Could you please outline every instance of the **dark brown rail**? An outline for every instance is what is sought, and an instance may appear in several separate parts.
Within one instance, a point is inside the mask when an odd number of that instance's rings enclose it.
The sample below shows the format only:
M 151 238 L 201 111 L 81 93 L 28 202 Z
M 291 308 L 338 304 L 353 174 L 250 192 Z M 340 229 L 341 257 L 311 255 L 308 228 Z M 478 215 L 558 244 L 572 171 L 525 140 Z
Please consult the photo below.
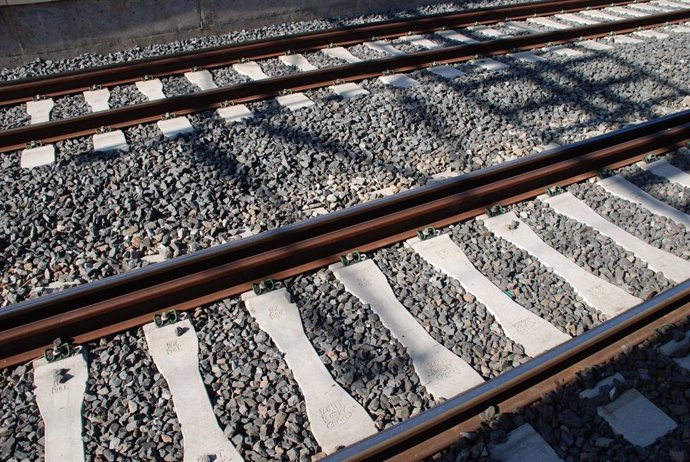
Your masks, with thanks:
M 536 16 L 621 4 L 632 4 L 632 0 L 621 1 L 601 0 L 576 0 L 554 1 L 549 0 L 494 8 L 484 8 L 366 24 L 272 38 L 174 54 L 100 67 L 11 82 L 0 85 L 0 106 L 26 101 L 37 95 L 56 96 L 87 90 L 93 85 L 111 86 L 136 81 L 147 75 L 159 77 L 184 72 L 196 67 L 212 68 L 229 65 L 244 59 L 260 59 L 279 56 L 289 51 L 305 51 L 321 49 L 332 44 L 343 46 L 361 42 L 375 36 L 379 38 L 389 38 L 411 33 L 429 33 L 443 28 L 464 27 L 476 24 L 489 24 L 508 19 L 516 20 Z
M 382 75 L 386 72 L 405 72 L 428 67 L 438 64 L 467 61 L 477 56 L 489 56 L 542 47 L 546 45 L 566 43 L 577 39 L 602 37 L 614 33 L 624 33 L 668 23 L 682 22 L 690 19 L 690 9 L 637 18 L 551 32 L 519 36 L 408 54 L 402 56 L 364 62 L 300 73 L 154 101 L 127 107 L 12 129 L 0 132 L 0 152 L 7 152 L 21 148 L 33 141 L 51 142 L 96 133 L 100 127 L 122 128 L 158 120 L 167 113 L 181 115 L 219 107 L 226 101 L 245 102 L 276 96 L 287 90 L 299 91 L 327 86 L 337 81 L 355 81 Z
M 481 214 L 487 206 L 497 203 L 508 204 L 536 196 L 553 184 L 565 185 L 595 175 L 597 169 L 627 165 L 650 153 L 662 153 L 683 145 L 690 137 L 690 110 L 688 110 L 601 136 L 468 174 L 433 185 L 417 189 L 313 219 L 159 264 L 4 308 L 0 312 L 0 367 L 30 359 L 55 337 L 72 338 L 77 342 L 85 342 L 150 321 L 152 314 L 165 309 L 187 310 L 249 290 L 253 282 L 268 278 L 281 279 L 321 267 L 337 260 L 339 255 L 357 249 L 367 251 L 409 238 L 419 229 L 428 226 L 443 226 Z

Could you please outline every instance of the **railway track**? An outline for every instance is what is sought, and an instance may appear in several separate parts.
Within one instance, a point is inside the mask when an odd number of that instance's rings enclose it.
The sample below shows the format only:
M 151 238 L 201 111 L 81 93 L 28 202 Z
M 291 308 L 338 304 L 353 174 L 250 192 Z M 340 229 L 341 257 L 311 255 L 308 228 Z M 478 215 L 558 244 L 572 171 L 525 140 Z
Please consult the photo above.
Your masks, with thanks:
M 503 413 L 523 406 L 557 385 L 573 380 L 573 372 L 616 355 L 622 344 L 639 343 L 659 325 L 687 318 L 690 293 L 687 261 L 652 247 L 595 215 L 583 202 L 561 188 L 588 179 L 603 169 L 616 169 L 681 147 L 690 139 L 690 110 L 615 132 L 345 210 L 172 261 L 11 306 L 0 311 L 2 366 L 6 367 L 36 357 L 50 339 L 71 339 L 80 345 L 143 324 L 149 352 L 169 386 L 184 440 L 185 460 L 213 457 L 236 461 L 242 456 L 218 427 L 210 407 L 201 399 L 206 391 L 199 373 L 198 344 L 191 309 L 241 294 L 246 309 L 283 354 L 305 400 L 311 431 L 320 449 L 337 460 L 378 460 L 391 457 L 426 457 L 453 442 L 460 430 L 477 424 L 477 414 L 497 404 Z M 290 301 L 291 287 L 274 282 L 328 265 L 335 278 L 361 303 L 370 308 L 410 356 L 411 369 L 432 400 L 445 402 L 382 432 L 361 405 L 332 379 L 304 332 L 299 307 L 307 300 Z M 359 251 L 367 252 L 405 240 L 429 264 L 460 282 L 463 288 L 487 307 L 507 338 L 532 360 L 487 382 L 488 369 L 479 371 L 433 338 L 399 302 L 377 260 L 363 258 Z M 570 340 L 570 334 L 513 302 L 511 292 L 503 293 L 475 268 L 441 228 L 486 213 L 481 219 L 486 229 L 536 258 L 572 285 L 588 307 L 611 319 Z M 539 198 L 556 212 L 591 225 L 679 285 L 645 301 L 581 268 L 541 241 L 525 220 L 503 207 L 535 197 L 548 189 L 551 195 Z M 52 455 L 82 452 L 80 408 L 88 371 L 85 348 L 57 340 L 34 365 L 39 407 L 46 422 L 46 448 Z M 618 176 L 600 173 L 599 187 L 641 208 L 688 226 L 689 216 L 652 198 Z M 650 170 L 678 182 L 685 177 L 662 160 L 646 159 Z M 58 417 L 49 395 L 74 393 L 71 406 Z
M 690 185 L 688 174 L 660 157 L 687 145 L 690 135 L 690 110 L 477 171 L 158 264 L 0 309 L 0 369 L 25 371 L 30 360 L 33 372 L 2 375 L 0 404 L 37 402 L 26 424 L 0 419 L 0 458 L 11 457 L 15 439 L 43 439 L 46 460 L 135 458 L 201 460 L 319 459 L 338 460 L 422 460 L 454 444 L 468 432 L 497 423 L 502 415 L 518 412 L 545 395 L 578 382 L 583 370 L 617 358 L 632 345 L 643 344 L 665 325 L 678 324 L 686 330 L 690 292 L 688 252 L 673 243 L 636 232 L 618 214 L 628 208 L 647 218 L 690 230 L 686 205 L 675 194 Z M 581 399 L 611 414 L 604 427 L 620 436 L 617 442 L 632 445 L 666 444 L 687 420 L 669 411 L 668 402 L 650 394 L 637 379 L 612 377 L 609 370 Z M 445 62 L 468 59 L 475 50 L 486 56 L 559 43 L 550 32 L 495 40 L 345 66 L 358 81 L 364 68 L 372 77 L 428 65 L 431 56 L 445 56 Z M 491 446 L 491 456 L 501 459 L 530 442 L 552 457 L 551 439 L 525 424 Z M 622 276 L 581 252 L 558 231 L 577 227 L 576 239 L 606 241 L 623 271 Z M 247 98 L 274 96 L 275 81 L 293 90 L 297 77 L 309 79 L 324 71 L 315 70 L 238 86 Z M 656 199 L 624 178 L 635 163 L 647 175 L 675 186 L 672 193 Z M 617 23 L 619 33 L 657 26 L 664 20 L 686 22 L 685 11 L 659 14 L 659 5 L 645 16 Z M 675 334 L 660 350 L 660 361 L 685 367 L 688 339 Z M 616 426 L 624 407 L 643 409 L 654 430 L 642 432 Z M 438 19 L 464 25 L 472 13 L 479 24 L 495 24 L 505 12 L 482 11 Z M 397 21 L 371 27 L 390 27 L 385 38 L 440 28 L 420 20 L 416 30 Z M 227 59 L 237 46 L 211 51 L 205 59 Z M 604 33 L 604 25 L 563 29 L 563 33 L 588 29 L 592 38 Z M 543 296 L 550 301 L 540 304 L 522 292 L 522 285 Z M 160 76 L 188 69 L 184 55 L 176 68 L 161 68 Z M 304 35 L 304 50 L 321 48 L 312 33 Z M 279 41 L 265 56 L 285 56 Z M 493 268 L 512 267 L 511 282 Z M 528 267 L 551 268 L 546 274 L 528 273 Z M 145 371 L 141 377 L 131 377 L 128 365 Z M 71 92 L 83 89 L 75 83 L 56 91 Z M 300 90 L 329 83 L 309 80 Z M 283 438 L 293 447 L 288 452 L 275 442 Z M 83 118 L 26 127 L 32 130 Z M 387 43 L 371 43 L 370 47 L 391 51 Z M 209 93 L 162 99 L 169 102 Z M 74 73 L 74 83 L 90 74 Z M 150 393 L 140 400 L 132 390 Z M 513 21 L 525 12 L 515 7 Z M 249 408 L 261 417 L 252 421 Z
M 527 4 L 469 10 L 456 13 L 441 14 L 387 21 L 267 39 L 191 52 L 177 53 L 169 56 L 157 57 L 103 67 L 23 80 L 6 82 L 0 88 L 0 106 L 30 101 L 35 95 L 56 96 L 76 93 L 88 90 L 94 85 L 108 87 L 140 80 L 143 76 L 160 77 L 187 72 L 197 67 L 212 68 L 234 64 L 244 60 L 250 61 L 280 56 L 290 52 L 295 53 L 318 50 L 331 46 L 346 46 L 364 42 L 374 37 L 381 39 L 395 38 L 408 34 L 425 34 L 449 28 L 458 28 L 495 23 L 506 20 L 517 20 L 558 13 L 565 13 L 587 8 L 629 4 L 633 1 L 595 1 L 569 0 L 560 2 L 548 1 L 534 2 Z
M 595 15 L 576 16 L 567 12 L 603 6 L 603 2 L 548 2 L 426 17 L 405 23 L 396 21 L 234 46 L 179 56 L 159 58 L 19 82 L 10 82 L 0 87 L 0 106 L 24 101 L 41 90 L 39 100 L 29 102 L 36 112 L 35 124 L 0 131 L 0 153 L 93 134 L 95 150 L 123 149 L 128 145 L 121 129 L 155 121 L 167 137 L 194 130 L 184 115 L 219 108 L 219 115 L 229 121 L 250 117 L 251 113 L 243 103 L 274 97 L 293 110 L 314 104 L 301 91 L 329 87 L 342 96 L 365 93 L 354 83 L 365 79 L 379 77 L 394 85 L 411 85 L 411 81 L 400 74 L 420 69 L 428 69 L 450 79 L 462 74 L 448 65 L 485 57 L 516 53 L 580 41 L 599 50 L 607 45 L 593 44 L 592 39 L 627 33 L 644 34 L 644 30 L 690 20 L 690 8 L 678 9 L 679 3 L 646 11 L 627 9 L 629 16 L 616 16 L 606 12 Z M 507 36 L 488 28 L 488 36 L 500 37 L 480 42 L 444 28 L 474 26 L 526 19 L 537 21 L 557 11 L 560 17 L 544 18 L 539 25 L 554 31 Z M 87 89 L 88 97 L 95 112 L 67 119 L 49 120 L 52 99 L 42 99 L 47 95 L 62 95 Z M 107 90 L 99 87 L 131 82 L 138 79 L 137 88 L 149 98 L 149 102 L 109 110 Z M 163 84 L 155 77 L 185 71 L 190 81 L 203 91 L 168 98 L 163 92 Z M 252 78 L 251 82 L 218 88 L 209 72 L 198 65 L 211 68 L 230 64 L 238 72 Z M 346 60 L 349 64 L 318 69 L 296 51 L 322 49 L 331 56 Z M 254 60 L 280 56 L 284 63 L 301 71 L 270 79 Z M 362 61 L 341 46 L 360 42 L 369 37 L 369 46 L 394 56 Z M 429 50 L 403 53 L 380 39 L 412 33 L 413 43 Z M 444 47 L 417 34 L 435 32 L 462 44 Z M 54 158 L 54 148 L 44 147 L 34 153 L 39 159 Z M 517 28 L 534 32 L 533 26 L 525 25 Z M 565 48 L 564 52 L 579 53 Z M 527 59 L 540 60 L 532 55 Z

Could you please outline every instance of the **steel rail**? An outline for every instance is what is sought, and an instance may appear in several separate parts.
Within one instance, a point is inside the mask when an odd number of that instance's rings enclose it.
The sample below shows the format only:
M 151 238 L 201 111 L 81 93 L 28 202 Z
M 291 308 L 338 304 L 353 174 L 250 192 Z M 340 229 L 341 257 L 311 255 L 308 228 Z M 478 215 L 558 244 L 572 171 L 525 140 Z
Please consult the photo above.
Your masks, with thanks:
M 91 114 L 12 129 L 0 132 L 0 152 L 7 152 L 22 148 L 32 142 L 51 142 L 96 133 L 101 127 L 122 128 L 158 120 L 167 114 L 182 115 L 219 107 L 228 102 L 248 102 L 279 95 L 285 91 L 299 91 L 328 86 L 337 81 L 356 81 L 383 75 L 388 72 L 406 72 L 442 64 L 454 63 L 471 60 L 479 56 L 491 56 L 568 42 L 582 38 L 595 38 L 617 33 L 624 33 L 665 24 L 690 20 L 690 9 L 643 17 L 543 33 L 518 36 L 407 54 L 403 56 L 380 59 L 304 72 L 191 94 L 179 96 Z
M 402 454 L 408 454 L 403 460 L 416 460 L 434 453 L 440 446 L 435 447 L 433 452 L 425 450 L 425 445 L 439 435 L 444 433 L 476 416 L 491 406 L 499 406 L 500 413 L 514 411 L 521 406 L 510 406 L 510 411 L 503 404 L 522 396 L 521 401 L 522 406 L 538 400 L 543 394 L 573 380 L 576 372 L 586 365 L 600 364 L 621 352 L 623 345 L 633 345 L 639 343 L 653 334 L 653 329 L 670 321 L 678 322 L 690 314 L 690 280 L 680 284 L 551 350 L 460 395 L 446 401 L 409 419 L 339 451 L 323 460 L 337 462 L 381 461 L 398 457 Z M 452 443 L 452 439 L 446 439 L 445 444 Z M 417 449 L 411 453 L 410 448 Z
M 341 46 L 355 44 L 373 37 L 382 38 L 396 37 L 409 33 L 430 33 L 444 28 L 463 27 L 480 24 L 490 24 L 505 20 L 516 20 L 562 12 L 570 12 L 585 9 L 633 3 L 635 0 L 574 0 L 558 1 L 547 0 L 516 5 L 474 9 L 458 12 L 384 21 L 375 23 L 349 26 L 333 29 L 283 36 L 144 59 L 94 68 L 7 82 L 0 85 L 0 106 L 28 101 L 36 95 L 57 96 L 88 90 L 92 85 L 110 86 L 134 82 L 148 75 L 160 77 L 190 70 L 196 67 L 213 68 L 232 64 L 244 59 L 262 59 L 279 56 L 284 53 L 317 50 L 333 44 Z
M 166 309 L 187 310 L 250 290 L 252 282 L 268 278 L 281 279 L 321 267 L 336 261 L 341 254 L 357 249 L 367 251 L 407 239 L 426 226 L 443 226 L 476 216 L 495 203 L 509 204 L 536 196 L 554 184 L 566 185 L 596 175 L 597 169 L 627 165 L 650 153 L 659 154 L 681 146 L 690 139 L 690 110 L 688 110 L 542 153 L 467 174 L 446 181 L 308 220 L 193 254 L 0 309 L 0 367 L 30 359 L 55 337 L 72 338 L 77 342 L 85 342 L 148 322 L 153 313 Z

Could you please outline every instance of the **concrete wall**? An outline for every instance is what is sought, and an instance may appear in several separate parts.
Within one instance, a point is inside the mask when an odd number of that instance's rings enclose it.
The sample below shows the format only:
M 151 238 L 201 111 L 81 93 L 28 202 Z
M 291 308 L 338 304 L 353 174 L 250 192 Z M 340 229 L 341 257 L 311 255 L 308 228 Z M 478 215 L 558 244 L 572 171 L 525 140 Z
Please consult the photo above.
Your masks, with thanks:
M 226 33 L 233 30 L 254 28 L 280 23 L 327 17 L 363 14 L 392 9 L 401 9 L 438 2 L 438 0 L 185 0 L 69 0 L 13 5 L 11 0 L 2 0 L 11 6 L 0 6 L 0 67 L 16 66 L 36 58 L 55 59 L 70 57 L 86 52 L 106 53 L 140 45 L 170 42 L 178 39 Z

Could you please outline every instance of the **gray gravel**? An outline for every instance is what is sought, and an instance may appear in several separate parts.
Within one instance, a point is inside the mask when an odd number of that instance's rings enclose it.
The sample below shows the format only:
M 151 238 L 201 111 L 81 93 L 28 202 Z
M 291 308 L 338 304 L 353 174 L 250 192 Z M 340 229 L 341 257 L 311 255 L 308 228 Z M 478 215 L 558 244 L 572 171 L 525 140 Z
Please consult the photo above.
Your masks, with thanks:
M 90 107 L 81 93 L 77 94 L 60 97 L 54 99 L 54 106 L 50 115 L 51 120 L 62 119 L 82 115 L 91 112 Z
M 33 393 L 33 366 L 29 364 L 0 370 L 0 419 L 0 460 L 9 462 L 22 461 L 37 461 L 42 460 L 42 451 L 44 427 L 39 415 L 38 408 Z
M 310 455 L 318 453 L 318 447 L 311 434 L 302 395 L 280 352 L 249 314 L 240 299 L 234 298 L 214 304 L 210 307 L 195 312 L 194 323 L 200 338 L 200 359 L 202 375 L 214 399 L 214 410 L 221 426 L 228 435 L 234 435 L 231 440 L 246 460 L 309 460 Z
M 163 92 L 167 97 L 171 97 L 200 92 L 201 90 L 199 87 L 193 84 L 183 75 L 173 76 L 160 79 L 163 85 Z
M 148 100 L 136 87 L 134 84 L 128 85 L 116 86 L 109 89 L 110 95 L 109 104 L 111 108 L 124 107 L 124 106 L 147 102 Z
M 138 330 L 117 335 L 89 346 L 89 378 L 83 408 L 85 453 L 105 461 L 124 460 L 180 460 L 182 456 L 182 442 L 179 423 L 175 416 L 173 405 L 165 380 L 157 370 L 149 354 L 143 331 Z
M 475 267 L 480 271 L 500 289 L 509 291 L 514 297 L 515 302 L 551 323 L 562 331 L 572 336 L 576 336 L 597 325 L 605 319 L 599 312 L 588 307 L 585 303 L 564 280 L 542 265 L 533 257 L 504 240 L 495 237 L 489 230 L 476 220 L 451 226 L 453 241 L 461 247 Z
M 656 336 L 637 347 L 629 349 L 604 365 L 584 371 L 574 383 L 547 395 L 535 403 L 515 413 L 502 413 L 485 422 L 477 432 L 463 434 L 454 446 L 428 459 L 429 461 L 460 462 L 472 460 L 489 461 L 489 446 L 505 440 L 507 433 L 525 423 L 529 423 L 565 462 L 589 460 L 634 460 L 683 462 L 690 457 L 690 375 L 688 371 L 679 367 L 670 359 L 658 353 L 656 348 L 690 328 L 687 321 L 679 326 L 666 326 Z M 678 424 L 678 428 L 662 437 L 653 444 L 645 448 L 636 447 L 614 432 L 606 421 L 597 414 L 596 407 L 591 401 L 578 399 L 579 392 L 616 373 L 621 373 L 627 381 L 620 385 L 620 391 L 634 388 L 651 401 Z
M 235 85 L 251 81 L 248 77 L 241 75 L 234 71 L 232 67 L 225 67 L 209 70 L 212 75 L 215 82 L 218 86 L 226 86 Z
M 525 155 L 550 142 L 570 142 L 620 127 L 624 122 L 653 116 L 662 107 L 677 108 L 688 90 L 688 75 L 677 56 L 685 56 L 689 34 L 673 34 L 669 39 L 632 46 L 619 45 L 605 53 L 586 52 L 582 58 L 566 58 L 549 54 L 549 63 L 536 66 L 505 58 L 513 64 L 508 72 L 490 73 L 467 64 L 457 66 L 469 75 L 452 82 L 426 72 L 411 73 L 421 84 L 410 90 L 391 88 L 374 79 L 361 83 L 372 94 L 344 102 L 327 89 L 306 92 L 317 105 L 294 114 L 271 101 L 249 104 L 257 116 L 251 121 L 228 126 L 209 112 L 189 116 L 198 133 L 176 141 L 162 140 L 154 123 L 125 130 L 132 151 L 128 154 L 91 155 L 89 138 L 57 143 L 57 164 L 29 171 L 18 168 L 18 154 L 3 156 L 0 167 L 4 202 L 0 220 L 0 245 L 3 249 L 1 290 L 2 306 L 47 292 L 50 284 L 86 282 L 147 264 L 143 257 L 160 253 L 172 256 L 228 241 L 248 229 L 258 231 L 310 217 L 312 209 L 335 210 L 370 199 L 372 192 L 389 187 L 400 190 L 428 183 L 431 175 L 449 170 L 462 173 Z M 111 106 L 146 100 L 132 84 L 112 89 Z M 166 78 L 166 92 L 188 92 L 190 85 L 181 77 Z M 293 72 L 275 59 L 265 62 L 268 73 Z M 214 74 L 233 79 L 231 69 L 218 69 Z M 38 73 L 52 67 L 35 65 Z M 361 53 L 376 53 L 360 45 Z
M 402 421 L 434 404 L 433 398 L 419 384 L 419 379 L 415 373 L 411 361 L 404 348 L 381 323 L 377 315 L 367 306 L 363 306 L 358 299 L 345 290 L 329 270 L 323 269 L 312 275 L 299 277 L 284 282 L 299 308 L 306 334 L 329 371 L 336 381 L 364 407 L 380 429 Z
M 502 57 L 512 68 L 502 73 L 485 72 L 468 64 L 457 65 L 469 76 L 452 82 L 422 71 L 410 74 L 421 83 L 410 91 L 387 87 L 375 79 L 361 83 L 371 95 L 343 102 L 326 89 L 307 92 L 317 106 L 293 114 L 270 100 L 249 105 L 256 115 L 253 120 L 228 126 L 211 111 L 188 116 L 198 132 L 175 140 L 164 140 L 154 124 L 127 129 L 130 153 L 92 154 L 90 138 L 56 143 L 57 164 L 21 171 L 17 154 L 0 156 L 0 188 L 3 198 L 0 216 L 0 294 L 2 306 L 146 265 L 146 256 L 160 254 L 170 258 L 233 240 L 246 230 L 259 231 L 307 218 L 313 209 L 337 210 L 369 199 L 372 192 L 392 185 L 401 190 L 426 184 L 434 173 L 470 171 L 527 154 L 550 142 L 568 143 L 679 108 L 690 82 L 686 67 L 689 35 L 674 34 L 668 39 L 569 58 L 548 54 L 549 63 L 537 66 Z M 220 424 L 247 460 L 307 460 L 319 451 L 309 431 L 301 395 L 279 352 L 235 298 L 197 312 L 194 319 L 201 341 L 201 366 Z M 347 294 L 326 270 L 286 282 L 301 311 L 307 334 L 336 380 L 363 404 L 381 429 L 431 406 L 432 398 L 417 388 L 418 381 L 400 344 L 392 338 L 369 309 Z M 179 430 L 165 383 L 153 366 L 139 330 L 92 344 L 85 441 L 88 453 L 110 460 L 180 460 Z M 495 320 L 454 281 L 440 275 L 414 254 L 396 246 L 373 254 L 403 303 L 436 339 L 471 363 L 486 379 L 525 360 L 520 348 L 499 336 Z M 473 220 L 448 228 L 475 266 L 503 290 L 510 290 L 518 303 L 574 336 L 601 322 L 565 282 L 523 252 L 495 237 Z M 0 69 L 0 79 L 21 78 L 250 39 L 409 14 L 397 13 L 356 18 L 312 21 L 150 47 L 56 62 L 36 61 L 15 70 Z M 0 371 L 0 447 L 19 459 L 39 460 L 42 431 L 33 397 L 30 366 Z M 634 210 L 590 185 L 575 185 L 569 189 L 637 236 L 688 259 L 688 233 L 676 225 Z M 623 281 L 641 294 L 646 285 L 666 286 L 634 261 Z M 567 404 L 557 404 L 543 414 L 540 432 L 554 423 L 554 436 L 569 452 L 573 448 L 556 418 Z M 146 101 L 133 84 L 111 89 L 111 107 Z M 82 96 L 56 99 L 54 119 L 85 112 Z M 0 110 L 1 129 L 29 123 L 24 109 L 20 106 Z M 626 262 L 629 255 L 616 249 L 591 270 L 616 278 L 610 262 Z M 181 77 L 164 78 L 166 94 L 183 94 L 195 88 Z M 228 67 L 211 71 L 220 85 L 247 81 Z M 260 63 L 270 76 L 294 72 L 275 59 Z M 340 64 L 320 53 L 306 55 L 317 66 Z M 553 234 L 551 242 L 578 258 L 572 245 Z M 679 375 L 653 363 L 648 369 L 655 377 Z M 417 9 L 423 13 L 453 10 L 458 7 L 446 4 Z M 352 51 L 366 58 L 383 56 L 361 45 Z M 596 238 L 591 252 L 600 253 L 611 244 Z M 654 384 L 672 400 L 682 399 L 662 384 Z M 648 186 L 655 195 L 671 191 L 667 185 Z M 571 229 L 570 237 L 591 238 L 584 229 Z M 135 365 L 135 375 L 124 374 L 121 364 Z M 570 227 L 568 221 L 555 221 L 554 226 Z M 600 424 L 592 429 L 609 438 Z
M 662 177 L 657 176 L 650 172 L 646 171 L 635 165 L 624 168 L 619 174 L 648 193 L 652 196 L 685 213 L 690 212 L 690 190 L 680 185 L 673 183 Z
M 300 72 L 298 68 L 291 66 L 287 66 L 281 61 L 277 58 L 272 58 L 268 59 L 259 61 L 259 65 L 266 75 L 270 77 L 278 77 L 285 76 L 293 74 Z
M 475 1 L 461 1 L 450 3 L 441 3 L 418 7 L 403 11 L 397 10 L 360 16 L 326 18 L 292 23 L 278 24 L 258 29 L 233 31 L 225 35 L 193 38 L 164 44 L 157 44 L 146 47 L 136 46 L 128 50 L 118 51 L 105 55 L 99 54 L 84 54 L 74 58 L 57 61 L 38 59 L 15 69 L 0 69 L 0 80 L 8 80 L 75 70 L 80 70 L 84 68 L 123 62 L 154 56 L 159 56 L 173 53 L 260 39 L 313 31 L 363 23 L 368 23 L 412 16 L 456 11 L 464 9 L 518 3 L 518 1 L 477 0 Z
M 26 105 L 17 105 L 15 106 L 11 106 L 4 108 L 0 108 L 0 130 L 5 130 L 18 127 L 19 126 L 28 125 L 30 122 L 30 117 L 26 110 Z
M 310 432 L 302 396 L 281 354 L 253 320 L 239 300 L 229 299 L 193 312 L 193 322 L 200 340 L 200 367 L 220 427 L 247 461 L 284 460 L 308 460 L 319 450 Z M 182 459 L 182 438 L 168 387 L 152 361 L 142 331 L 138 330 L 111 337 L 89 345 L 89 376 L 84 406 L 84 438 L 86 454 L 93 460 L 155 460 L 176 461 Z M 0 371 L 0 455 L 4 461 L 43 460 L 43 426 L 34 399 L 32 365 L 25 365 Z M 380 370 L 384 373 L 388 370 L 384 364 Z
M 396 246 L 378 251 L 371 257 L 386 275 L 398 299 L 414 316 L 433 338 L 460 357 L 486 379 L 492 378 L 509 369 L 525 362 L 528 358 L 524 353 L 524 349 L 507 338 L 488 310 L 471 295 L 466 293 L 458 282 L 437 271 L 413 251 Z
M 640 207 L 633 206 L 628 202 L 610 195 L 602 188 L 596 185 L 586 183 L 582 184 L 571 185 L 568 190 L 584 201 L 598 213 L 621 228 L 656 247 L 686 259 L 690 259 L 690 232 L 683 226 L 671 220 L 653 214 Z M 663 200 L 668 201 L 668 196 Z
M 614 241 L 583 224 L 557 213 L 547 205 L 537 201 L 520 203 L 516 211 L 523 221 L 535 231 L 547 244 L 577 263 L 580 267 L 642 299 L 647 299 L 674 285 L 660 274 L 648 268 L 645 262 L 635 257 L 633 253 L 618 246 Z

